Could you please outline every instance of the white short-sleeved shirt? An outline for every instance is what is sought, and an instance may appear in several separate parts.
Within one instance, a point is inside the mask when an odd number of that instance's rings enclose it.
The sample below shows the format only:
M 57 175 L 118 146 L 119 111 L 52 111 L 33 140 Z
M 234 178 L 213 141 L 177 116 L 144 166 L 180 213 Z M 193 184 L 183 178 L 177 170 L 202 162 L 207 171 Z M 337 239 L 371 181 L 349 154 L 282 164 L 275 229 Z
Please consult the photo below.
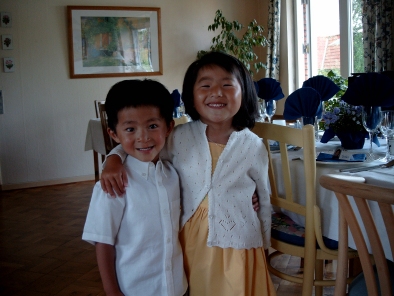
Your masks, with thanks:
M 102 190 L 99 182 L 95 185 L 83 233 L 82 239 L 94 244 L 97 242 L 114 245 L 116 250 L 116 270 L 119 286 L 124 295 L 183 295 L 188 287 L 183 267 L 182 250 L 178 239 L 180 210 L 179 178 L 175 170 L 169 162 L 158 161 L 156 166 L 150 162 L 142 162 L 128 155 L 124 164 L 129 180 L 125 196 L 120 198 L 112 198 Z

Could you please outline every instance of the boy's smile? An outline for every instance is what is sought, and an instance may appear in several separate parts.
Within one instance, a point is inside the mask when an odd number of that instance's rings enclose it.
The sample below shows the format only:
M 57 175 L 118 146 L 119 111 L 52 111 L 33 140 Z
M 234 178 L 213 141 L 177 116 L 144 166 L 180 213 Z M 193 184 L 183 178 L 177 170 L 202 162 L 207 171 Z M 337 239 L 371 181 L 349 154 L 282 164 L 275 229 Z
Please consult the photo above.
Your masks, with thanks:
M 126 153 L 143 162 L 152 162 L 156 163 L 159 157 L 159 153 L 164 146 L 166 138 L 172 130 L 174 125 L 174 121 L 168 127 L 165 120 L 160 113 L 159 108 L 152 106 L 142 106 L 138 107 L 128 107 L 123 109 L 118 112 L 118 123 L 116 126 L 116 133 L 109 129 L 109 134 L 116 142 L 121 144 Z

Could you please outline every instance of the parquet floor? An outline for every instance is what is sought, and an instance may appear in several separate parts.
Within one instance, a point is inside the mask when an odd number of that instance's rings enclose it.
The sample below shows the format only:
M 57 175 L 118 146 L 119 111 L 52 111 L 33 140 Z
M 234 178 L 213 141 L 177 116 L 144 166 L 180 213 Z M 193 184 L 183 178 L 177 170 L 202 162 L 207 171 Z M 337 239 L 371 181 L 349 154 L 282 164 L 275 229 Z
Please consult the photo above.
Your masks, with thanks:
M 0 295 L 46 296 L 75 295 L 105 295 L 103 291 L 95 257 L 94 247 L 81 240 L 82 231 L 94 182 L 88 181 L 68 184 L 0 192 Z M 289 283 L 272 276 L 278 295 L 292 296 L 301 294 L 301 289 L 299 285 Z M 299 262 L 296 258 L 282 256 L 276 263 L 283 268 L 291 270 L 296 273 L 300 273 Z M 332 289 L 325 289 L 324 295 L 333 295 Z

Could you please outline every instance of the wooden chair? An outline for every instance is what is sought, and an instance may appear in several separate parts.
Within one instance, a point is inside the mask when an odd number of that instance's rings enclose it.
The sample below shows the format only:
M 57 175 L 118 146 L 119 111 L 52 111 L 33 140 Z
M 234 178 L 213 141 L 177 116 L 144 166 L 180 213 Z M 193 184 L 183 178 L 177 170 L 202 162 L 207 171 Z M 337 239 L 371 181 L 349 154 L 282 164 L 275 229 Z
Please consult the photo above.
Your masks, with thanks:
M 98 152 L 94 150 L 93 149 L 94 167 L 95 182 L 99 181 L 99 167 L 98 156 Z M 99 104 L 105 104 L 105 101 L 99 100 L 94 100 L 95 110 L 96 118 L 100 118 L 99 109 Z M 101 155 L 101 159 L 102 163 L 103 163 L 105 159 L 105 155 Z
M 279 141 L 280 150 L 282 175 L 274 169 L 272 156 L 269 152 L 269 170 L 268 174 L 271 191 L 271 203 L 276 211 L 273 220 L 271 236 L 271 247 L 276 250 L 267 257 L 268 270 L 277 277 L 296 283 L 302 284 L 302 296 L 311 296 L 315 285 L 315 295 L 322 295 L 323 286 L 335 286 L 335 280 L 323 280 L 324 260 L 337 260 L 338 250 L 332 250 L 326 247 L 321 233 L 320 210 L 316 204 L 316 160 L 314 129 L 312 125 L 306 125 L 302 129 L 298 129 L 266 123 L 257 122 L 252 131 L 262 138 L 267 150 L 269 150 L 269 140 Z M 271 262 L 272 258 L 284 254 L 302 258 L 304 262 L 303 277 L 287 274 L 275 268 Z M 306 183 L 302 184 L 298 179 L 292 181 L 291 174 L 292 166 L 288 156 L 287 144 L 303 148 L 304 179 Z M 281 232 L 280 225 L 292 220 L 280 211 L 284 210 L 306 217 L 304 231 L 302 227 L 295 226 L 304 237 Z M 306 205 L 298 203 L 293 194 L 293 186 L 304 186 L 306 194 Z M 349 258 L 355 257 L 357 252 L 350 252 Z M 284 188 L 277 187 L 280 183 L 284 183 Z
M 173 118 L 175 122 L 175 126 L 180 125 L 178 124 L 183 124 L 188 122 L 188 117 L 184 115 L 178 118 Z
M 385 188 L 371 185 L 366 183 L 364 178 L 351 176 L 330 174 L 321 176 L 320 180 L 320 184 L 324 187 L 335 192 L 339 205 L 340 220 L 339 221 L 339 255 L 337 271 L 337 281 L 335 289 L 335 295 L 345 295 L 346 289 L 346 283 L 344 275 L 347 274 L 347 267 L 348 227 L 349 227 L 359 254 L 363 273 L 363 282 L 366 283 L 367 290 L 367 294 L 364 287 L 364 294 L 360 294 L 359 288 L 352 284 L 349 287 L 349 295 L 365 295 L 373 296 L 378 295 L 393 295 L 392 285 L 394 276 L 393 271 L 393 263 L 389 261 L 390 267 L 392 273 L 390 274 L 385 254 L 383 250 L 381 238 L 377 230 L 376 224 L 370 209 L 371 203 L 377 203 L 385 225 L 392 256 L 394 255 L 394 217 L 393 213 L 394 197 L 394 189 Z M 371 242 L 372 256 L 369 253 L 366 244 L 366 239 Z M 379 280 L 378 284 L 376 280 L 376 276 L 373 267 L 373 263 L 375 263 Z M 363 219 L 357 220 L 355 212 L 358 212 Z M 365 234 L 361 230 L 361 224 L 366 229 Z M 379 282 L 381 294 L 378 293 Z M 349 201 L 354 200 L 353 206 Z M 358 289 L 357 293 L 354 289 Z
M 98 102 L 99 117 L 100 117 L 103 134 L 104 140 L 105 145 L 106 155 L 115 147 L 119 144 L 112 140 L 107 131 L 108 129 L 107 117 L 105 107 L 105 102 Z

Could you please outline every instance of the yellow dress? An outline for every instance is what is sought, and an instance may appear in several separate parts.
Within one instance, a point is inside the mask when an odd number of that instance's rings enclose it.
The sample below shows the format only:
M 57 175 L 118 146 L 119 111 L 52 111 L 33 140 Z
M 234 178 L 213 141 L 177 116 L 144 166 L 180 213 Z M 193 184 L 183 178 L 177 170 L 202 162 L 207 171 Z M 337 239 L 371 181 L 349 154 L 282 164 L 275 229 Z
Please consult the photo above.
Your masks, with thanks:
M 263 248 L 245 249 L 240 250 L 231 248 L 207 247 L 208 229 L 208 199 L 207 196 L 201 203 L 199 207 L 180 232 L 180 240 L 184 255 L 184 266 L 189 285 L 189 296 L 238 296 L 277 295 L 267 268 L 265 255 Z M 218 159 L 225 146 L 209 142 L 212 158 L 212 170 L 214 171 Z

